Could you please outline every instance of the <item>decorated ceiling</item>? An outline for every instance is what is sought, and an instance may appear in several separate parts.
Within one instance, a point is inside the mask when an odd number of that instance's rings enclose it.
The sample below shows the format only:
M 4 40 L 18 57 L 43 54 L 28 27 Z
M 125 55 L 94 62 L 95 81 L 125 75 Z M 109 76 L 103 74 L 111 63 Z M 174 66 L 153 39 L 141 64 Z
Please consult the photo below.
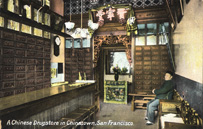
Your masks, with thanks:
M 155 6 L 159 6 L 164 4 L 164 0 L 83 0 L 82 11 L 84 13 L 88 13 L 88 10 L 93 8 L 97 8 L 98 7 L 107 5 L 124 4 L 132 4 L 132 7 L 135 8 L 143 8 Z M 80 14 L 81 12 L 81 0 L 64 0 L 65 3 L 64 12 L 65 15 L 69 15 L 71 11 L 71 14 Z

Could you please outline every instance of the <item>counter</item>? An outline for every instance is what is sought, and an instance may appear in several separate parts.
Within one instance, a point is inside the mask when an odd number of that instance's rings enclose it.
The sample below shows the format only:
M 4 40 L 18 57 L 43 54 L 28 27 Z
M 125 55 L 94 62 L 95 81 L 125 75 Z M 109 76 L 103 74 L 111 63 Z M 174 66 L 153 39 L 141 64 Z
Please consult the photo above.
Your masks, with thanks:
M 73 110 L 83 104 L 93 105 L 94 101 L 95 83 L 86 83 L 81 85 L 71 86 L 66 84 L 66 85 L 57 86 L 34 91 L 7 97 L 1 98 L 0 99 L 0 118 L 2 121 L 3 128 L 8 120 L 17 119 L 15 120 L 21 119 L 19 120 L 29 119 L 36 114 L 42 113 L 47 110 L 50 114 L 54 111 L 50 111 L 49 109 L 56 108 L 57 110 L 61 110 L 64 106 L 64 111 L 67 113 L 72 110 Z M 57 119 L 56 117 L 52 118 L 52 116 L 47 117 L 47 118 L 40 118 L 44 120 L 53 119 L 51 120 Z M 57 116 L 59 118 L 63 116 L 60 115 L 66 115 L 63 113 L 57 114 L 57 111 L 53 116 Z M 61 106 L 60 108 L 57 106 Z M 36 118 L 31 118 L 34 119 Z

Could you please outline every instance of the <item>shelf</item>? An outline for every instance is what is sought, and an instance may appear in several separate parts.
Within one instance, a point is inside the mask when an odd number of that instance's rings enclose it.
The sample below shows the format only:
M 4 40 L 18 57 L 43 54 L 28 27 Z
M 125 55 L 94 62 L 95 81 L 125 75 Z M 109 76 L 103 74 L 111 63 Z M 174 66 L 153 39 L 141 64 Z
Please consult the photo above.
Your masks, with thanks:
M 47 31 L 51 33 L 60 35 L 64 37 L 71 37 L 71 36 L 67 34 L 57 30 L 55 30 L 50 26 L 44 25 L 40 23 L 37 23 L 36 21 L 23 17 L 19 16 L 19 15 L 6 10 L 1 10 L 0 12 L 0 16 L 2 16 L 8 19 L 10 19 L 20 23 L 25 24 L 29 26 L 37 28 L 42 30 Z

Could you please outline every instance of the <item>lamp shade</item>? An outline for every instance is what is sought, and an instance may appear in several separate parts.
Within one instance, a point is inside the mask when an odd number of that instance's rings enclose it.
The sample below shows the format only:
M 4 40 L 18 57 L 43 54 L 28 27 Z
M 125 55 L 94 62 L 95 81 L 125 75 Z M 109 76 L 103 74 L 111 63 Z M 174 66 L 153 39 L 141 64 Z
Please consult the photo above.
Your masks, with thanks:
M 97 30 L 99 26 L 99 24 L 97 23 L 93 23 L 93 21 L 92 20 L 88 20 L 88 26 L 93 30 Z
M 65 22 L 65 24 L 66 28 L 70 30 L 74 28 L 75 24 L 76 23 L 70 22 Z

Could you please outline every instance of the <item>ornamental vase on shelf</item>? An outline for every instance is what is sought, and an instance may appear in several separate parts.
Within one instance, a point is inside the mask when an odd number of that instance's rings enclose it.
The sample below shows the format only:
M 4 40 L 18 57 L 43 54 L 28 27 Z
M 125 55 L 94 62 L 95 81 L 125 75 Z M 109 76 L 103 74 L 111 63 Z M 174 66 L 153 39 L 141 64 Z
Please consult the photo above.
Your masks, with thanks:
M 117 73 L 116 71 L 114 77 L 115 81 L 118 81 L 119 77 L 118 71 Z

